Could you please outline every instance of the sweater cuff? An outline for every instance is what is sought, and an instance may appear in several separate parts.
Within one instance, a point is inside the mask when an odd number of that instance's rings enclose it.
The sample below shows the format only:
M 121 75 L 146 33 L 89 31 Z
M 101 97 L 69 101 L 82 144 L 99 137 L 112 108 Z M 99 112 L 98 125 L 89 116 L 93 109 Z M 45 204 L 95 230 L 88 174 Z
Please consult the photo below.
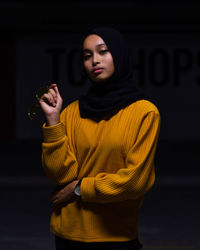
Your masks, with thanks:
M 46 127 L 46 124 L 43 125 L 43 134 L 44 142 L 53 142 L 57 141 L 61 139 L 65 136 L 66 136 L 65 127 L 64 129 L 64 124 L 62 123 L 58 123 L 58 124 L 51 126 Z
M 94 202 L 96 197 L 95 182 L 95 178 L 93 177 L 85 177 L 87 178 L 83 178 L 81 184 L 81 197 L 83 201 Z

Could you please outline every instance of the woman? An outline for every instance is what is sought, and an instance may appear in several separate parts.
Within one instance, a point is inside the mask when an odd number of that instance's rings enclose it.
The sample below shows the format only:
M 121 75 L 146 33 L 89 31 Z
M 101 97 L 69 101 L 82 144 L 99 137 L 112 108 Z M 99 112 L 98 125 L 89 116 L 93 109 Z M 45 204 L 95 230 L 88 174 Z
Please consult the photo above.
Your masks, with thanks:
M 52 197 L 54 207 L 51 218 L 51 232 L 56 235 L 56 249 L 95 249 L 112 248 L 116 250 L 127 249 L 142 249 L 138 239 L 138 210 L 142 204 L 145 193 L 152 187 L 155 179 L 154 160 L 160 125 L 160 117 L 158 109 L 149 101 L 144 99 L 135 86 L 132 80 L 132 72 L 130 56 L 123 38 L 119 32 L 111 28 L 96 28 L 86 35 L 83 44 L 83 64 L 85 72 L 92 84 L 87 95 L 83 96 L 69 105 L 60 113 L 62 106 L 62 99 L 56 84 L 51 85 L 48 93 L 44 94 L 40 100 L 41 106 L 45 114 L 46 122 L 43 127 L 44 139 L 42 146 L 42 162 L 47 175 L 60 187 Z

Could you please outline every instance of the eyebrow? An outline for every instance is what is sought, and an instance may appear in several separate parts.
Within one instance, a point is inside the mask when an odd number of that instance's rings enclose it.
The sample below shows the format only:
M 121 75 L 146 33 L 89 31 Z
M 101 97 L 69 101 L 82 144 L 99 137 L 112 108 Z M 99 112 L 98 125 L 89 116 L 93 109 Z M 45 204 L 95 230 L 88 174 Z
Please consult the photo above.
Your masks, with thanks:
M 101 44 L 96 45 L 96 47 L 100 47 L 104 45 L 105 46 L 107 44 L 103 43 Z M 92 50 L 85 48 L 87 49 L 83 49 L 83 52 L 90 52 Z
M 99 47 L 107 44 L 104 43 L 100 44 L 99 44 L 95 47 Z

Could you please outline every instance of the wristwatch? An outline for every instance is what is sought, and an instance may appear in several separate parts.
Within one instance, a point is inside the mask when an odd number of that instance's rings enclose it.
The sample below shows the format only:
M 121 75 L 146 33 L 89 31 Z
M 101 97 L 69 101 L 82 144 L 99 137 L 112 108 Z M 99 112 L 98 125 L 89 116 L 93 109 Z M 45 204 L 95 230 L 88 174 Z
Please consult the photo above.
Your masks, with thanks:
M 74 194 L 76 197 L 76 198 L 80 199 L 81 197 L 81 185 L 82 179 L 80 179 L 78 183 L 76 185 L 74 189 Z

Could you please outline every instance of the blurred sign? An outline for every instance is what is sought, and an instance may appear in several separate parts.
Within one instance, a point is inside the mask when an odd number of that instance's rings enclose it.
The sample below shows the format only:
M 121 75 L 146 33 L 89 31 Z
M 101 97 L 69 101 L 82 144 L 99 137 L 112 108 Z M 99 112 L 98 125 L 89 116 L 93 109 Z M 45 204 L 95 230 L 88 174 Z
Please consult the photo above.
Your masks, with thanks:
M 161 113 L 162 119 L 161 133 L 160 138 L 164 140 L 193 140 L 200 139 L 200 134 L 199 130 L 200 124 L 199 114 L 200 100 L 199 96 L 200 86 L 200 52 L 199 39 L 190 37 L 185 37 L 177 35 L 164 36 L 151 34 L 150 36 L 130 34 L 128 36 L 129 45 L 133 54 L 133 63 L 134 77 L 136 84 L 144 90 L 144 92 L 153 97 Z M 34 94 L 40 86 L 46 85 L 52 82 L 58 83 L 62 96 L 65 101 L 64 105 L 77 98 L 88 91 L 89 84 L 81 73 L 81 67 L 79 58 L 81 34 L 70 34 L 67 36 L 27 36 L 19 38 L 17 42 L 17 69 L 16 76 L 17 80 L 16 105 L 16 124 L 17 138 L 22 139 L 42 138 L 41 129 L 43 119 L 43 115 L 39 116 L 34 122 L 30 122 L 27 116 L 27 111 L 28 107 L 35 98 Z

